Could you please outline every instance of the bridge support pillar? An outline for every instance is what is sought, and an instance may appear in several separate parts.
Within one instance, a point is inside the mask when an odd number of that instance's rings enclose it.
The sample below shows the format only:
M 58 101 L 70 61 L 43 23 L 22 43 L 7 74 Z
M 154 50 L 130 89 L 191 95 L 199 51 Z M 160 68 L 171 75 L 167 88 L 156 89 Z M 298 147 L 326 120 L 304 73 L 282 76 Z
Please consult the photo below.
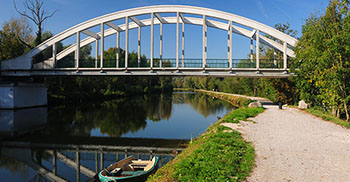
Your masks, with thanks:
M 47 87 L 45 84 L 41 83 L 30 83 L 18 82 L 16 83 L 0 83 L 0 109 L 16 109 L 34 107 L 43 106 L 47 105 Z

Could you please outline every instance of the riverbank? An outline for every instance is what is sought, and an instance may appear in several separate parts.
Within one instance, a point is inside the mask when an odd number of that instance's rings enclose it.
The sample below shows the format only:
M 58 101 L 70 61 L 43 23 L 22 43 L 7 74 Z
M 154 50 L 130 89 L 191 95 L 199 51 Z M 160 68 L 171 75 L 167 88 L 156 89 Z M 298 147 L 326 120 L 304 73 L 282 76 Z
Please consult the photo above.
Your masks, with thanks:
M 206 132 L 189 144 L 188 148 L 172 161 L 157 171 L 156 174 L 149 178 L 148 181 L 172 181 L 176 180 L 181 181 L 213 181 L 217 180 L 228 181 L 244 181 L 250 173 L 254 165 L 254 158 L 255 156 L 254 149 L 251 144 L 247 142 L 242 138 L 240 133 L 222 125 L 224 123 L 236 123 L 243 120 L 248 120 L 248 118 L 254 117 L 263 111 L 263 108 L 240 108 L 231 112 L 208 128 Z M 247 98 L 235 98 L 238 96 L 219 95 L 221 94 L 201 91 L 207 94 L 223 99 L 241 106 L 246 105 L 251 101 Z

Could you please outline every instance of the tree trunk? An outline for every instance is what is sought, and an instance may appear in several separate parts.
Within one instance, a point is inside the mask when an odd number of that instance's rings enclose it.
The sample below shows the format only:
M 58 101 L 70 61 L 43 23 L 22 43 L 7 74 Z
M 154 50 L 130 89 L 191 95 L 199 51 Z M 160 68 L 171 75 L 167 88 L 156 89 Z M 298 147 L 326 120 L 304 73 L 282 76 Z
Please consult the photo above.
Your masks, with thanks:
M 39 26 L 38 24 L 38 30 L 36 34 L 35 45 L 35 46 L 39 46 L 37 45 L 41 44 L 42 40 L 41 41 L 42 37 L 42 31 L 40 26 L 42 25 Z
M 333 116 L 336 116 L 338 114 L 336 112 L 337 110 L 335 106 L 332 106 L 332 112 L 331 112 Z
M 347 105 L 347 104 L 344 100 L 343 104 L 344 102 L 344 108 L 346 115 L 346 121 L 349 121 L 350 117 Z

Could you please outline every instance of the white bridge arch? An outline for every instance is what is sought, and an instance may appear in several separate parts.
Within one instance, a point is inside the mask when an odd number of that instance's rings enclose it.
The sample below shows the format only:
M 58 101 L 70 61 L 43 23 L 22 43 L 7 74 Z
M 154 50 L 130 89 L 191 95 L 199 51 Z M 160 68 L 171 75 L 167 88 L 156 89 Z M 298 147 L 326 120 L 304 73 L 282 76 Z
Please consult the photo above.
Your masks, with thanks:
M 288 57 L 295 57 L 294 52 L 289 48 L 294 46 L 298 40 L 271 27 L 244 17 L 216 10 L 199 7 L 176 5 L 159 5 L 135 8 L 121 11 L 105 15 L 86 21 L 68 29 L 54 36 L 41 44 L 24 55 L 14 59 L 3 61 L 1 65 L 2 76 L 32 76 L 65 75 L 169 75 L 179 76 L 183 75 L 218 76 L 248 76 L 285 77 L 290 75 L 288 72 Z M 138 28 L 138 58 L 140 61 L 140 41 L 141 27 L 150 25 L 151 29 L 151 38 L 149 67 L 128 67 L 129 35 L 129 30 Z M 225 66 L 214 67 L 210 66 L 210 60 L 207 59 L 207 27 L 212 27 L 228 31 L 227 52 L 227 64 L 220 64 Z M 202 56 L 200 64 L 193 66 L 186 66 L 184 54 L 184 30 L 185 24 L 199 25 L 203 27 L 202 42 Z M 233 62 L 232 53 L 232 32 L 247 37 L 251 40 L 251 52 L 250 57 L 253 67 L 236 67 Z M 162 28 L 164 24 L 176 24 L 176 57 L 171 67 L 166 67 L 162 66 L 163 44 L 163 32 Z M 271 67 L 260 67 L 261 61 L 259 55 L 259 46 L 261 42 L 283 53 L 283 61 L 278 67 L 275 59 Z M 104 38 L 117 33 L 117 41 L 116 39 L 117 50 L 115 67 L 104 67 L 104 46 Z M 81 67 L 79 58 L 80 52 L 80 47 L 96 42 L 96 59 L 93 67 Z M 159 63 L 155 67 L 154 48 L 154 25 L 160 25 L 160 54 Z M 75 53 L 74 68 L 61 68 L 57 67 L 57 63 L 66 56 L 74 52 Z M 57 43 L 76 34 L 76 43 L 57 53 L 56 46 Z M 120 51 L 120 32 L 125 32 L 125 62 L 123 67 L 119 67 Z M 42 62 L 34 64 L 33 57 L 48 48 L 52 49 L 52 57 Z M 144 19 L 140 20 L 135 16 L 151 14 L 151 19 Z M 96 33 L 89 30 L 91 27 L 101 26 L 101 31 Z M 162 17 L 162 13 L 172 13 L 177 15 L 174 17 Z M 125 23 L 120 25 L 113 23 L 114 20 L 125 19 Z M 81 33 L 89 36 L 82 40 L 80 38 Z M 182 38 L 182 52 L 180 56 L 180 38 Z M 253 41 L 255 41 L 255 56 L 253 56 Z M 189 14 L 202 16 L 199 18 L 190 16 L 186 17 Z M 182 29 L 182 33 L 180 36 L 180 24 L 183 24 Z M 207 17 L 223 20 L 223 21 L 212 20 Z M 233 24 L 238 24 L 243 26 L 236 26 Z M 111 28 L 105 29 L 105 25 Z M 100 58 L 97 57 L 100 50 Z

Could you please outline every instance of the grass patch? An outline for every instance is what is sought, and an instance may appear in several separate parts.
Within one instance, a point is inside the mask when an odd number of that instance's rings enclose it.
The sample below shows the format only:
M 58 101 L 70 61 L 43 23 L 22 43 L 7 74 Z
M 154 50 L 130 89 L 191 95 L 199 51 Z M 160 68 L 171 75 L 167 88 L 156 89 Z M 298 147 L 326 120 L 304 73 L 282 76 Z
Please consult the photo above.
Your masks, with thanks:
M 193 91 L 193 89 L 187 88 L 173 88 L 173 91 Z
M 321 118 L 324 120 L 329 121 L 342 126 L 346 128 L 350 128 L 350 123 L 338 118 L 334 116 L 330 113 L 322 111 L 319 110 L 314 108 L 309 108 L 311 109 L 303 110 L 311 114 Z
M 230 115 L 229 116 L 224 118 L 223 121 L 223 122 L 230 123 L 239 123 L 239 121 L 247 121 L 247 119 L 251 117 L 255 117 L 258 114 L 262 112 L 263 112 L 264 108 L 260 107 L 256 108 L 242 108 L 238 109 Z
M 227 121 L 246 120 L 250 117 L 253 117 L 264 111 L 262 108 L 241 108 L 233 111 L 217 122 L 208 128 L 206 132 L 189 144 L 188 148 L 172 161 L 157 171 L 155 175 L 151 176 L 147 181 L 219 181 L 244 181 L 251 171 L 254 165 L 254 149 L 250 143 L 244 141 L 239 132 L 231 130 L 230 128 L 222 126 L 219 124 Z M 230 130 L 233 132 L 226 132 Z

